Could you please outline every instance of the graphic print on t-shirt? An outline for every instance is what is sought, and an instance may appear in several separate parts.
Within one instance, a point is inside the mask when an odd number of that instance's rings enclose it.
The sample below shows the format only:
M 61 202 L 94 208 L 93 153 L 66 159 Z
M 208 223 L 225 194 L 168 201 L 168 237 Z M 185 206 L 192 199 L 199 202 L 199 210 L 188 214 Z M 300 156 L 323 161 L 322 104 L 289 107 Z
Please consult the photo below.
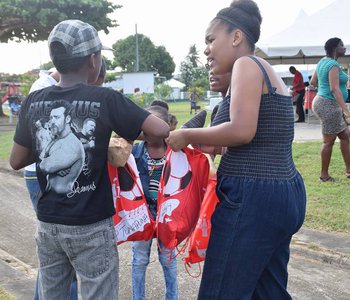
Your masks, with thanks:
M 88 177 L 91 173 L 91 162 L 95 145 L 95 136 L 96 122 L 95 117 L 99 114 L 98 109 L 99 103 L 95 103 L 95 107 L 91 108 L 91 101 L 88 106 L 82 101 L 78 101 L 71 103 L 64 100 L 50 101 L 49 107 L 45 103 L 35 103 L 35 115 L 33 119 L 36 143 L 36 149 L 40 160 L 38 167 L 45 177 L 47 182 L 46 191 L 53 191 L 59 194 L 67 194 L 68 199 L 78 192 L 90 191 L 96 187 L 93 181 L 89 186 L 79 186 L 78 177 L 81 176 Z M 38 110 L 43 113 L 44 111 L 44 116 L 39 116 L 37 110 L 41 104 L 45 109 Z M 84 115 L 78 110 L 84 105 Z

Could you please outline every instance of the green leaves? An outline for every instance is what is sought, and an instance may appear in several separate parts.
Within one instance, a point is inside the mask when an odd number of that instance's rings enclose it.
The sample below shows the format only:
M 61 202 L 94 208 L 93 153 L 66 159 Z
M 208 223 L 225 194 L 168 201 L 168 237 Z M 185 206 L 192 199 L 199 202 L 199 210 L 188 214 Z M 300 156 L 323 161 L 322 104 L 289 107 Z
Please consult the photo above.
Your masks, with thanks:
M 139 66 L 139 71 L 152 71 L 166 77 L 168 80 L 172 75 L 175 69 L 175 64 L 172 58 L 163 46 L 155 46 L 150 39 L 142 34 L 138 34 L 138 44 Z M 136 71 L 136 39 L 134 35 L 132 35 L 124 39 L 119 40 L 112 46 L 114 51 L 115 58 L 114 65 L 121 67 L 125 71 L 132 72 Z
M 2 0 L 0 3 L 0 42 L 7 42 L 11 40 L 36 42 L 42 40 L 47 40 L 49 33 L 56 24 L 66 19 L 78 19 L 87 22 L 93 26 L 98 30 L 102 30 L 106 33 L 109 32 L 108 28 L 118 26 L 117 22 L 109 18 L 108 15 L 122 6 L 116 5 L 107 0 L 51 0 Z

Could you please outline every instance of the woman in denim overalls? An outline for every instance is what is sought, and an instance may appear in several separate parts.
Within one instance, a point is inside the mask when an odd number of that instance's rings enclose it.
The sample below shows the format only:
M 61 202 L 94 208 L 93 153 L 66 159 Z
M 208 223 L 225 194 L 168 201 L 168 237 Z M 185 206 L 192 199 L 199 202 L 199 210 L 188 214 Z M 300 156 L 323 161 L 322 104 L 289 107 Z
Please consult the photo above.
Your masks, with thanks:
M 210 128 L 190 129 L 182 129 L 171 132 L 168 142 L 172 149 L 176 151 L 189 144 L 213 154 L 221 153 L 223 147 L 228 147 L 221 159 L 218 171 L 217 193 L 220 203 L 212 216 L 212 228 L 198 299 L 227 299 L 231 300 L 256 299 L 292 299 L 287 290 L 289 250 L 292 235 L 298 231 L 305 218 L 306 193 L 302 177 L 296 169 L 292 157 L 292 143 L 294 135 L 294 123 L 292 102 L 285 85 L 270 65 L 262 59 L 253 56 L 255 44 L 259 40 L 261 17 L 258 6 L 251 0 L 236 0 L 228 7 L 221 10 L 211 22 L 206 32 L 206 45 L 205 53 L 210 70 L 215 74 L 224 74 L 232 71 L 230 88 L 215 118 L 220 121 Z

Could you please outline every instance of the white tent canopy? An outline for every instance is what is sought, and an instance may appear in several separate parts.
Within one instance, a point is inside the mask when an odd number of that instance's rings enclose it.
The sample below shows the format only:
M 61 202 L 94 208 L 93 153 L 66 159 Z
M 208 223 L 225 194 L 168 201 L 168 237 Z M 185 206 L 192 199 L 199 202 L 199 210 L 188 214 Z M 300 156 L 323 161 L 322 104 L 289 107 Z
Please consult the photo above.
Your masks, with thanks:
M 350 51 L 350 19 L 349 15 L 350 11 L 350 0 L 335 0 L 331 4 L 312 15 L 307 16 L 305 12 L 301 11 L 293 24 L 289 28 L 258 43 L 255 54 L 260 57 L 264 58 L 272 64 L 316 64 L 321 58 L 325 56 L 324 44 L 329 38 L 338 37 L 344 42 L 346 48 Z M 342 64 L 350 65 L 350 54 L 337 60 Z

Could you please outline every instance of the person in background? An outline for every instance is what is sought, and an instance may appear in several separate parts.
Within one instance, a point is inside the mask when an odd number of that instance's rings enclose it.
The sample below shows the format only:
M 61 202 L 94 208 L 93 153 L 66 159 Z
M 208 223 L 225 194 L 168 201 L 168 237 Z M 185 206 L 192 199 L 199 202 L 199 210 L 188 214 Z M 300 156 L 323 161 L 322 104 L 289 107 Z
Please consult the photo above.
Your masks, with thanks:
M 37 203 L 39 198 L 40 198 L 41 192 L 39 184 L 37 177 L 36 168 L 36 164 L 34 163 L 29 165 L 24 168 L 24 177 L 29 195 L 32 202 L 33 207 L 36 212 Z M 39 73 L 39 77 L 32 85 L 30 89 L 29 93 L 45 88 L 49 86 L 57 84 L 60 78 L 59 72 L 53 67 L 47 71 L 42 69 Z M 78 299 L 78 294 L 77 279 L 75 275 L 72 281 L 70 297 L 69 300 L 74 300 Z M 39 295 L 38 291 L 39 287 L 39 283 L 38 281 L 39 275 L 38 273 L 34 294 L 34 300 L 39 300 Z M 37 124 L 41 124 L 41 120 L 37 120 Z M 44 130 L 46 129 L 40 127 Z
M 164 139 L 160 138 L 151 142 L 143 141 L 134 145 L 132 151 L 135 159 L 147 204 L 155 221 L 157 214 L 157 202 L 160 179 L 165 161 L 165 155 L 167 147 Z M 150 260 L 150 255 L 153 239 L 146 241 L 134 241 L 132 244 L 133 257 L 132 264 L 132 279 L 133 299 L 138 300 L 145 299 L 145 288 L 146 270 Z M 158 239 L 160 250 L 157 246 L 159 260 L 163 268 L 166 290 L 165 300 L 174 300 L 178 299 L 177 273 L 177 263 L 174 257 L 175 253 L 165 248 L 162 244 Z M 163 106 L 153 105 L 146 108 L 149 112 L 166 122 L 169 120 L 168 112 Z
M 305 89 L 304 80 L 302 74 L 293 66 L 289 67 L 290 74 L 291 72 L 294 76 L 291 89 L 293 93 L 293 96 L 297 96 L 296 105 L 296 112 L 298 116 L 298 119 L 294 122 L 305 122 L 305 114 L 303 105 L 305 93 Z
M 262 17 L 257 4 L 251 0 L 234 0 L 231 5 L 220 10 L 208 26 L 205 37 L 206 47 L 204 52 L 210 69 L 214 74 L 225 74 L 232 71 L 230 90 L 230 101 L 222 115 L 221 123 L 211 127 L 178 129 L 171 132 L 167 140 L 168 144 L 175 152 L 189 144 L 210 154 L 221 153 L 223 146 L 228 146 L 227 150 L 222 156 L 217 173 L 217 183 L 216 192 L 220 202 L 212 217 L 212 229 L 203 270 L 198 299 L 292 299 L 287 290 L 288 274 L 287 270 L 290 252 L 290 245 L 293 234 L 297 232 L 302 225 L 305 217 L 306 197 L 304 182 L 293 161 L 292 150 L 292 143 L 294 135 L 294 122 L 292 101 L 285 85 L 272 66 L 262 59 L 254 56 L 255 43 L 259 40 Z
M 334 143 L 337 137 L 340 139 L 340 147 L 345 166 L 345 176 L 350 179 L 350 164 L 349 141 L 349 130 L 343 116 L 350 120 L 350 113 L 345 102 L 347 98 L 348 94 L 346 86 L 348 77 L 336 60 L 345 55 L 346 49 L 341 39 L 336 37 L 327 40 L 324 47 L 327 55 L 319 61 L 310 82 L 313 86 L 317 87 L 317 94 L 314 99 L 312 104 L 312 108 L 316 116 L 320 119 L 322 128 L 323 142 L 321 150 L 321 171 L 319 179 L 322 182 L 334 182 L 335 180 L 329 173 L 329 167 Z
M 155 99 L 157 100 L 153 100 L 150 105 L 151 106 L 157 105 L 160 106 L 164 107 L 168 112 L 169 110 L 169 106 L 167 102 L 166 101 Z
M 41 193 L 39 183 L 37 179 L 36 168 L 36 164 L 34 163 L 29 165 L 24 168 L 24 177 L 26 184 L 33 206 L 33 207 L 36 212 L 37 203 Z M 39 77 L 32 85 L 30 89 L 29 93 L 42 89 L 49 86 L 57 84 L 60 78 L 59 73 L 55 68 L 52 68 L 47 71 L 42 69 L 39 73 Z
M 230 99 L 230 95 L 228 94 L 227 93 L 229 89 L 231 77 L 231 72 L 226 73 L 221 75 L 217 75 L 210 71 L 209 74 L 209 82 L 210 90 L 216 92 L 220 92 L 223 98 L 223 100 L 214 107 L 211 116 L 211 126 L 215 125 L 220 123 L 220 120 L 215 118 L 218 112 L 220 107 L 223 106 L 219 111 L 223 110 L 227 111 L 228 110 L 223 108 L 223 107 L 228 105 L 229 107 Z
M 77 177 L 70 192 L 59 192 L 54 186 L 50 186 L 47 176 L 37 169 L 38 180 L 42 193 L 37 205 L 37 233 L 36 238 L 39 263 L 39 299 L 65 299 L 69 297 L 71 283 L 75 273 L 80 277 L 82 299 L 118 299 L 119 277 L 119 262 L 115 231 L 112 218 L 115 211 L 107 167 L 107 150 L 112 131 L 129 140 L 135 140 L 142 130 L 147 140 L 166 138 L 169 133 L 169 125 L 135 104 L 128 98 L 110 89 L 88 85 L 97 79 L 102 64 L 101 55 L 102 45 L 95 28 L 84 22 L 77 20 L 65 20 L 55 26 L 48 37 L 50 56 L 60 75 L 59 84 L 30 93 L 21 109 L 15 134 L 10 160 L 11 167 L 16 170 L 34 162 L 38 165 L 43 163 L 35 146 L 35 125 L 38 120 L 47 120 L 56 134 L 62 137 L 67 136 L 59 129 L 71 126 L 79 126 L 87 118 L 95 118 L 96 126 L 94 132 L 96 148 L 92 157 L 94 168 L 91 173 L 94 176 L 86 176 L 82 171 Z M 70 155 L 70 151 L 49 148 L 44 152 L 58 156 L 48 171 L 53 172 L 67 168 L 65 161 L 59 159 L 65 154 Z M 62 115 L 62 106 L 54 108 L 55 102 L 68 102 L 72 108 L 71 114 Z M 85 155 L 82 149 L 79 161 Z
M 221 123 L 229 118 L 229 110 L 228 108 L 230 104 L 230 93 L 228 93 L 230 85 L 231 77 L 231 72 L 226 73 L 221 75 L 215 75 L 211 70 L 209 73 L 209 82 L 210 90 L 216 92 L 220 92 L 223 98 L 223 100 L 214 107 L 211 116 L 210 126 L 214 126 Z M 227 150 L 226 147 L 222 147 L 221 150 L 221 155 Z M 211 153 L 210 157 L 213 162 L 216 155 Z
M 178 121 L 176 116 L 172 114 L 169 113 L 169 121 L 170 131 L 172 131 L 176 129 L 177 127 Z
M 168 113 L 169 117 L 169 121 L 170 131 L 175 130 L 177 126 L 178 122 L 177 117 L 174 115 L 170 113 Z M 169 112 L 169 107 L 168 103 L 162 100 L 160 100 L 156 99 L 151 102 L 150 106 L 156 106 L 154 105 L 160 106 L 164 108 Z
M 197 109 L 201 109 L 200 108 L 197 104 L 197 103 L 199 100 L 199 95 L 196 88 L 194 88 L 190 96 L 190 114 L 192 114 L 192 110 L 194 110 L 196 115 L 197 112 Z

